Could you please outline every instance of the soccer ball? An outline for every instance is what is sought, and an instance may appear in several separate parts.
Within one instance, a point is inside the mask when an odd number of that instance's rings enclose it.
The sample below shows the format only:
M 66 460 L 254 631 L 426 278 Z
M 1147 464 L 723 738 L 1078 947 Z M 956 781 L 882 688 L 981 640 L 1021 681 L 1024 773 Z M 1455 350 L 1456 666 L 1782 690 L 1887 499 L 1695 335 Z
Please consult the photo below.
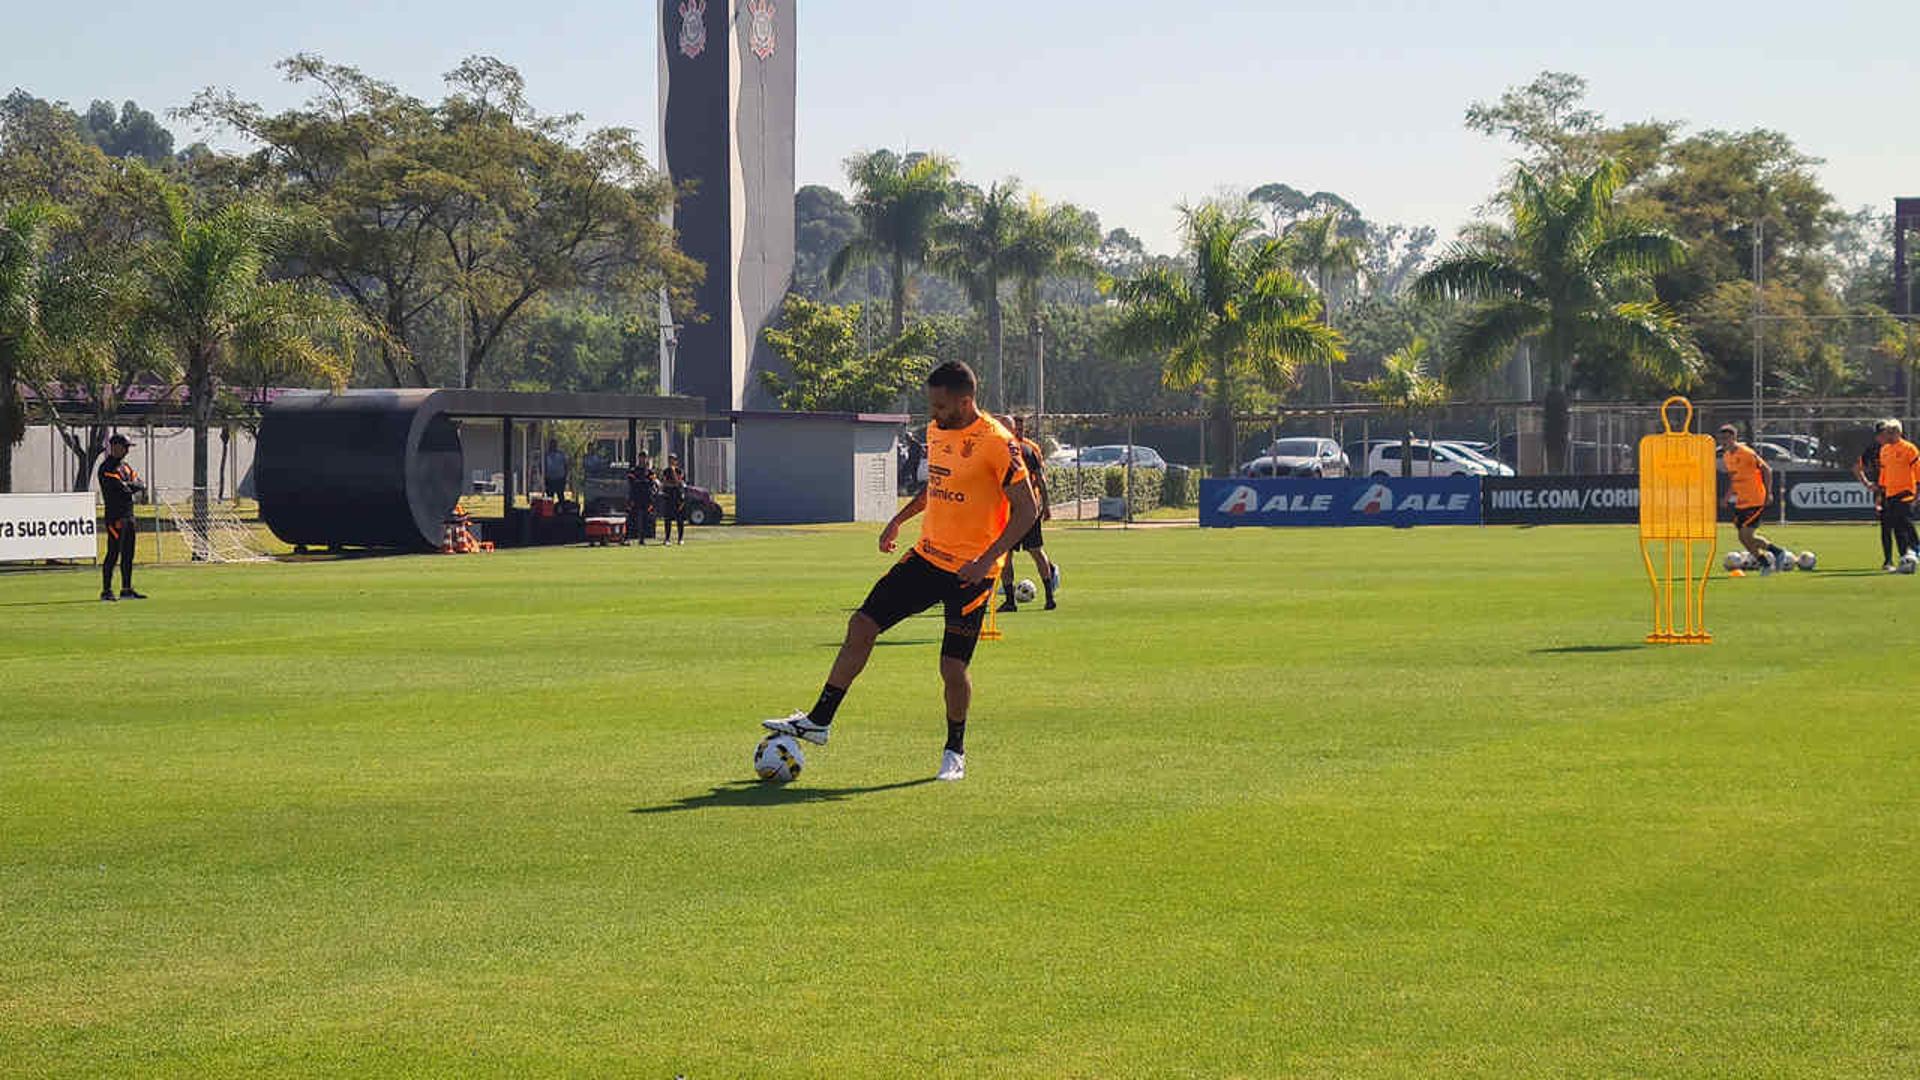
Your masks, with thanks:
M 1798 563 L 1800 569 L 1804 571 L 1811 571 L 1815 569 L 1817 564 L 1817 559 L 1815 553 L 1808 551 L 1804 551 L 1799 554 Z
M 761 780 L 784 783 L 797 777 L 800 773 L 805 760 L 798 742 L 789 735 L 770 735 L 760 741 L 753 754 L 753 765 L 755 773 Z
M 1022 579 L 1016 585 L 1014 590 L 1016 599 L 1020 602 L 1031 602 L 1036 598 L 1038 591 L 1036 584 L 1030 579 Z
M 1723 562 L 1724 568 L 1729 571 L 1746 569 L 1748 565 L 1748 558 L 1746 553 L 1742 551 L 1729 551 L 1726 555 Z
M 1901 557 L 1898 566 L 1898 573 L 1912 575 L 1920 568 L 1920 559 L 1910 552 Z
M 1783 550 L 1780 555 L 1776 557 L 1778 564 L 1777 569 L 1783 572 L 1789 572 L 1798 568 L 1798 556 L 1790 550 Z

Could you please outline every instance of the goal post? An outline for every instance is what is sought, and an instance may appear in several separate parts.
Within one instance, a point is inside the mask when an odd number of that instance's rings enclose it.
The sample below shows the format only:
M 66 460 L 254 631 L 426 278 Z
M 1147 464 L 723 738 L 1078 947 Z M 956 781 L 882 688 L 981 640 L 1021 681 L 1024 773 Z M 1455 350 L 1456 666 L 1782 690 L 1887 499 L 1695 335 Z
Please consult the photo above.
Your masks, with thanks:
M 203 488 L 176 488 L 156 490 L 154 498 L 157 505 L 156 522 L 164 514 L 185 546 L 188 557 L 195 562 L 222 563 L 267 562 L 271 558 L 260 543 L 255 528 L 240 518 L 234 500 L 218 498 Z

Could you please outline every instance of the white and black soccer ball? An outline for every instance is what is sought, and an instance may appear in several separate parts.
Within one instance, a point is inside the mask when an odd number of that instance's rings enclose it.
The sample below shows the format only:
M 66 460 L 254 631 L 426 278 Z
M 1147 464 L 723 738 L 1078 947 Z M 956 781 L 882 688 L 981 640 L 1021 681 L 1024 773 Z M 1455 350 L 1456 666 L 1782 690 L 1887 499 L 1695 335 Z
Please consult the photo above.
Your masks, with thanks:
M 1016 583 L 1014 592 L 1017 601 L 1024 603 L 1033 601 L 1039 593 L 1036 583 L 1030 579 L 1022 579 Z
M 753 769 L 760 780 L 783 783 L 795 779 L 800 773 L 805 760 L 798 741 L 789 735 L 768 735 L 757 744 L 753 756 Z
M 1784 550 L 1776 557 L 1777 569 L 1783 572 L 1790 572 L 1798 569 L 1798 555 L 1790 550 Z
M 1727 553 L 1722 564 L 1727 571 L 1744 570 L 1749 567 L 1749 555 L 1743 551 L 1735 550 Z
M 1900 574 L 1913 575 L 1920 566 L 1920 559 L 1910 552 L 1901 557 L 1897 569 Z
M 1817 558 L 1814 552 L 1808 551 L 1799 552 L 1798 561 L 1799 570 L 1808 571 L 1813 571 L 1817 565 Z

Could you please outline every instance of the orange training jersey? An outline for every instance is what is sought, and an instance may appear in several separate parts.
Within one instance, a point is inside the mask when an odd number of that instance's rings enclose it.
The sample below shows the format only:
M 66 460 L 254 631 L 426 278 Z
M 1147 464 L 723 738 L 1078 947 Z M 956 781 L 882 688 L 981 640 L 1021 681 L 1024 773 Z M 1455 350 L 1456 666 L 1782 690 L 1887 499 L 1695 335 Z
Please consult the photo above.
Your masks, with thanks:
M 1725 452 L 1723 460 L 1731 481 L 1731 489 L 1738 507 L 1754 507 L 1766 505 L 1767 489 L 1761 470 L 1761 458 L 1746 444 L 1736 442 L 1734 446 Z
M 1016 442 L 1005 428 L 983 413 L 974 423 L 960 430 L 943 430 L 936 424 L 929 425 L 926 446 L 928 466 L 927 502 L 921 537 L 914 550 L 937 566 L 953 572 L 982 555 L 1003 534 L 1011 513 L 1004 489 L 1028 475 Z
M 1885 494 L 1893 496 L 1914 494 L 1920 483 L 1920 447 L 1903 438 L 1895 442 L 1883 445 L 1880 451 L 1879 480 Z

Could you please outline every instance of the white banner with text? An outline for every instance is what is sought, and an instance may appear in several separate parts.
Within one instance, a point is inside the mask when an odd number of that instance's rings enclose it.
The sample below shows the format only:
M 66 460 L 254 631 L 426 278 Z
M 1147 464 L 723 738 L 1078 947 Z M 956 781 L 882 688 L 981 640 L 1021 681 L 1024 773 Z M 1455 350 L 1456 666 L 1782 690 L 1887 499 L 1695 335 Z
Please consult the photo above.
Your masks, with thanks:
M 54 494 L 0 494 L 0 562 L 36 560 L 95 560 L 98 556 L 95 496 L 90 492 Z

